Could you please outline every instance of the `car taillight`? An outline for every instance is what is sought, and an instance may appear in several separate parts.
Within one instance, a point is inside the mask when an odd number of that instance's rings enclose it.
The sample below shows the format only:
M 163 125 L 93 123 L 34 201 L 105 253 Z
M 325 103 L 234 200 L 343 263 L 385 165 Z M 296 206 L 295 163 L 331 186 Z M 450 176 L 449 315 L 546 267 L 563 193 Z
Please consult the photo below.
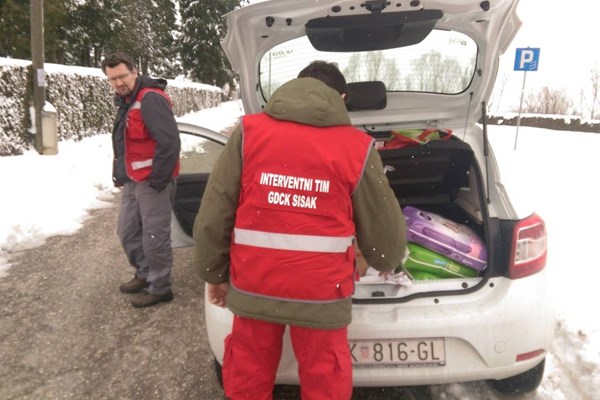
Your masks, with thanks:
M 546 265 L 547 251 L 547 245 L 545 225 L 541 217 L 536 214 L 534 214 L 529 217 L 518 222 L 514 229 L 512 245 L 512 251 L 509 269 L 509 278 L 516 279 L 531 275 L 543 269 Z
M 515 361 L 517 362 L 524 361 L 534 358 L 546 352 L 544 349 L 539 349 L 526 353 L 518 354 L 516 357 Z

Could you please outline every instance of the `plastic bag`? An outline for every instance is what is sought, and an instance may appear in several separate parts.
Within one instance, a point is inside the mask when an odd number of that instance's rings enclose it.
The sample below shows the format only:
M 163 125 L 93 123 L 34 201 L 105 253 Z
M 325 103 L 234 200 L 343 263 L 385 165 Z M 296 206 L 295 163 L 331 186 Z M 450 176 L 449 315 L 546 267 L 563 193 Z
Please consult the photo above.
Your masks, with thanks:
M 448 129 L 431 128 L 425 130 L 417 129 L 413 129 L 398 131 L 391 131 L 392 135 L 379 150 L 397 149 L 417 146 L 426 144 L 431 140 L 448 140 L 452 135 L 452 130 Z

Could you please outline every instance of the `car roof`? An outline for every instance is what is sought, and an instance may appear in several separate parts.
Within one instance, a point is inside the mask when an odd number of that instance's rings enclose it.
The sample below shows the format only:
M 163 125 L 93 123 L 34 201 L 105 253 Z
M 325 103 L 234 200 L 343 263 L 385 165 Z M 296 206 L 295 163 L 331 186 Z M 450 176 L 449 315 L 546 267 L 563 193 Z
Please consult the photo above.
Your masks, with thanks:
M 259 113 L 267 100 L 260 93 L 259 71 L 261 57 L 277 45 L 307 34 L 306 26 L 318 21 L 330 22 L 348 18 L 372 18 L 391 17 L 402 14 L 410 16 L 439 9 L 441 17 L 435 20 L 434 29 L 456 31 L 470 37 L 477 45 L 477 59 L 474 76 L 466 90 L 453 95 L 398 92 L 388 93 L 386 108 L 378 110 L 356 111 L 350 113 L 353 124 L 392 124 L 396 126 L 413 126 L 433 121 L 448 126 L 478 121 L 481 117 L 482 102 L 487 102 L 492 92 L 498 68 L 499 57 L 508 47 L 522 24 L 515 10 L 519 0 L 498 0 L 492 1 L 470 0 L 430 0 L 394 1 L 372 0 L 262 0 L 240 8 L 226 15 L 227 31 L 222 46 L 235 72 L 240 75 L 240 89 L 245 113 Z

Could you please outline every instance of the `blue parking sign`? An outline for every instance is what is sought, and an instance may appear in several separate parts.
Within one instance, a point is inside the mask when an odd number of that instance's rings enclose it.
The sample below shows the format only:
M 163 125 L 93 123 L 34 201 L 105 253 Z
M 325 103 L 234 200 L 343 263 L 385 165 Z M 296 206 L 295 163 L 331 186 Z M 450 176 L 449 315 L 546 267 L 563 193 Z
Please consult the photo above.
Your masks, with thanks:
M 515 57 L 514 70 L 517 71 L 537 71 L 539 62 L 540 48 L 531 48 L 517 48 Z

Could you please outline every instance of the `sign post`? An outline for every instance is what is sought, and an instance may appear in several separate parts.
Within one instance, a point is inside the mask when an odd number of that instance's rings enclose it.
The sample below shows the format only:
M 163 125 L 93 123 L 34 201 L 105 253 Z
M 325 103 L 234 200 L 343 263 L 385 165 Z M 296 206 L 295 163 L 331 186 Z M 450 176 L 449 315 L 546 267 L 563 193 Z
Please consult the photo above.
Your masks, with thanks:
M 520 102 L 515 141 L 514 147 L 515 151 L 517 146 L 518 133 L 520 125 L 522 106 L 525 88 L 526 77 L 527 71 L 537 71 L 539 63 L 540 52 L 540 48 L 531 48 L 517 48 L 516 50 L 514 68 L 515 71 L 524 71 Z

